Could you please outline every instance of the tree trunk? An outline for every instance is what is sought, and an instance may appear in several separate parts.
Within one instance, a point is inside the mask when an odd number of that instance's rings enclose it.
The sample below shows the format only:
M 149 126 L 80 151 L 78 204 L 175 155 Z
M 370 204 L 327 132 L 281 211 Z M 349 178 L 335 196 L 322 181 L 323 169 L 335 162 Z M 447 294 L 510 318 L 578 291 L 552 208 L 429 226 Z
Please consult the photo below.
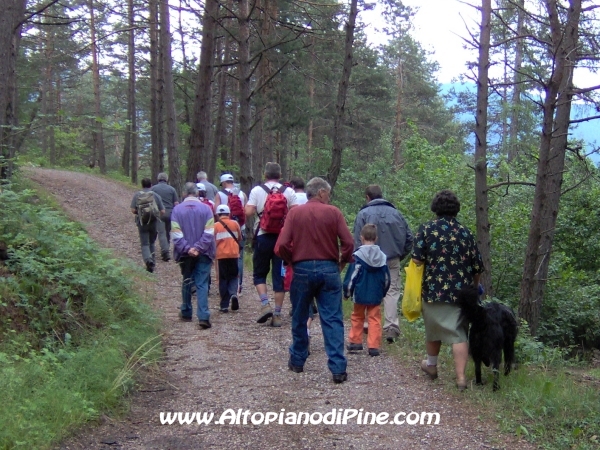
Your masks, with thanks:
M 239 34 L 239 140 L 240 181 L 242 190 L 248 192 L 252 187 L 254 179 L 252 172 L 252 157 L 250 145 L 250 117 L 251 113 L 250 94 L 250 89 L 251 67 L 249 42 L 250 32 L 250 18 L 249 13 L 248 0 L 238 0 L 239 4 L 238 18 Z
M 103 139 L 102 120 L 100 89 L 100 73 L 98 59 L 98 53 L 96 37 L 95 17 L 94 10 L 94 0 L 89 0 L 90 20 L 91 51 L 92 55 L 92 72 L 93 84 L 94 106 L 95 116 L 92 133 L 93 139 L 93 146 L 92 155 L 90 163 L 90 167 L 94 168 L 97 162 L 102 174 L 106 173 L 106 167 L 104 143 Z
M 26 0 L 4 0 L 2 8 L 2 14 L 0 14 L 0 132 L 0 178 L 6 179 L 11 177 L 13 168 L 12 158 L 14 154 L 14 136 L 12 130 L 16 120 L 15 115 L 17 95 L 16 84 L 16 61 L 21 31 L 20 21 L 24 18 Z
M 520 293 L 519 315 L 529 323 L 531 334 L 535 336 L 538 330 L 545 288 L 548 276 L 553 240 L 559 207 L 569 127 L 571 104 L 573 92 L 572 80 L 573 70 L 577 62 L 575 58 L 578 42 L 578 31 L 581 12 L 581 0 L 570 0 L 565 25 L 561 24 L 556 0 L 545 0 L 546 7 L 549 19 L 551 46 L 548 53 L 554 56 L 554 70 L 551 78 L 546 85 L 543 109 L 543 120 L 534 198 Z
M 492 272 L 491 261 L 491 246 L 488 199 L 487 178 L 487 148 L 488 102 L 489 61 L 491 26 L 491 0 L 482 0 L 480 33 L 477 90 L 477 107 L 475 121 L 475 188 L 476 210 L 476 228 L 477 244 L 482 257 L 485 270 L 481 276 L 480 281 L 487 295 L 492 296 L 491 276 Z
M 522 67 L 523 59 L 524 43 L 522 39 L 516 39 L 515 44 L 514 71 L 513 82 L 513 88 L 511 104 L 510 116 L 509 135 L 508 162 L 513 161 L 517 156 L 519 152 L 518 136 L 519 126 L 519 113 L 521 105 L 521 81 L 522 77 L 520 73 Z M 517 28 L 516 32 L 519 37 L 524 34 L 524 20 L 525 16 L 524 5 L 524 0 L 517 0 Z
M 164 162 L 162 146 L 162 100 L 159 96 L 159 77 L 162 81 L 162 75 L 159 76 L 159 46 L 158 23 L 158 0 L 149 0 L 149 26 L 150 48 L 150 98 L 151 152 L 151 174 L 153 182 L 157 182 L 157 175 L 164 170 Z
M 353 48 L 355 25 L 357 14 L 357 0 L 351 0 L 351 6 L 348 20 L 345 27 L 346 31 L 344 56 L 343 71 L 339 85 L 336 106 L 336 112 L 334 120 L 333 141 L 332 157 L 330 166 L 328 170 L 327 177 L 333 191 L 341 169 L 343 144 L 342 133 L 343 121 L 345 109 L 345 105 L 353 61 Z
M 178 193 L 182 192 L 182 183 L 180 169 L 180 160 L 177 146 L 178 144 L 176 115 L 174 95 L 174 87 L 172 71 L 171 39 L 170 28 L 169 4 L 167 0 L 160 0 L 160 29 L 164 84 L 164 101 L 166 124 L 166 131 L 167 155 L 169 167 L 169 182 L 175 188 Z
M 220 155 L 220 158 L 225 164 L 228 160 L 228 155 L 226 141 L 226 110 L 228 69 L 222 65 L 221 66 L 218 75 L 218 108 L 215 126 L 215 135 L 213 152 Z M 222 64 L 230 59 L 230 39 L 229 34 L 225 34 L 223 43 L 223 47 L 219 53 L 221 55 L 220 62 Z
M 208 173 L 208 168 L 210 160 L 210 153 L 209 141 L 211 126 L 211 84 L 215 50 L 215 35 L 219 5 L 218 0 L 207 0 L 203 17 L 203 25 L 200 63 L 197 81 L 193 116 L 191 120 L 190 147 L 187 160 L 187 172 L 186 179 L 193 180 L 199 170 L 207 170 L 209 180 L 213 180 L 214 174 Z
M 179 8 L 178 13 L 179 24 L 178 31 L 180 35 L 180 41 L 181 45 L 183 73 L 184 79 L 182 82 L 183 87 L 184 111 L 184 121 L 188 128 L 191 124 L 187 78 L 189 73 L 188 66 L 184 36 L 185 36 L 182 23 L 182 18 L 183 4 L 182 0 L 179 0 Z
M 129 71 L 128 90 L 128 110 L 129 132 L 126 138 L 130 143 L 130 155 L 127 155 L 127 160 L 124 159 L 125 164 L 129 163 L 129 157 L 131 160 L 131 180 L 133 184 L 137 184 L 138 178 L 138 162 L 137 139 L 137 123 L 136 100 L 136 85 L 135 62 L 135 34 L 134 7 L 133 0 L 128 0 L 129 31 L 128 54 Z
M 395 127 L 394 129 L 393 156 L 394 167 L 398 168 L 400 164 L 401 154 L 401 136 L 402 114 L 403 83 L 403 64 L 400 56 L 399 55 L 397 70 L 397 100 L 396 104 Z

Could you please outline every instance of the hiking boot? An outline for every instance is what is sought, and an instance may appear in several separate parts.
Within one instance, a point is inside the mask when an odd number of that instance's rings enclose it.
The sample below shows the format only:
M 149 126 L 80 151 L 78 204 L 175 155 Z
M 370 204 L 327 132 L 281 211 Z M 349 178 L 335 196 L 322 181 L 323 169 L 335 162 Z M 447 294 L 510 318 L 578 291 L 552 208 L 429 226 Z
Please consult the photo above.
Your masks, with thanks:
M 229 309 L 227 308 L 221 308 L 218 310 L 222 313 L 228 313 L 229 311 Z
M 209 320 L 199 320 L 198 324 L 201 329 L 208 329 L 212 327 L 212 326 Z
M 380 356 L 380 352 L 379 349 L 373 348 L 369 348 L 368 351 L 369 356 L 373 357 L 378 356 Z
M 431 380 L 435 380 L 438 376 L 437 370 L 437 366 L 431 366 L 427 365 L 427 360 L 423 360 L 421 363 L 421 370 L 427 374 Z
M 363 344 L 349 343 L 346 348 L 349 351 L 362 351 L 363 349 Z
M 171 258 L 169 253 L 167 252 L 165 253 L 163 253 L 161 259 L 162 257 L 162 261 L 166 262 L 170 261 Z
M 299 373 L 303 372 L 303 366 L 297 366 L 292 364 L 291 360 L 288 361 L 288 369 L 296 373 Z
M 271 326 L 274 327 L 281 327 L 282 325 L 281 315 L 277 314 L 278 315 L 273 315 L 271 321 Z
M 385 331 L 385 335 L 386 341 L 390 344 L 396 341 L 394 340 L 400 336 L 400 330 L 394 326 L 389 326 Z
M 347 381 L 347 374 L 345 371 L 344 373 L 338 374 L 333 374 L 332 377 L 334 383 L 339 384 L 343 383 L 343 382 Z
M 269 304 L 265 304 L 267 305 L 262 306 L 260 312 L 258 320 L 257 318 L 257 323 L 265 323 L 269 318 L 273 316 L 273 312 L 271 307 Z
M 239 301 L 237 295 L 232 295 L 230 299 L 231 306 L 231 310 L 234 311 L 240 310 L 239 309 Z
M 182 312 L 180 310 L 179 315 L 179 319 L 182 321 L 187 322 L 191 322 L 192 320 L 192 316 L 183 316 Z
M 146 264 L 146 270 L 151 273 L 155 272 L 154 271 L 155 265 L 154 261 L 147 261 Z

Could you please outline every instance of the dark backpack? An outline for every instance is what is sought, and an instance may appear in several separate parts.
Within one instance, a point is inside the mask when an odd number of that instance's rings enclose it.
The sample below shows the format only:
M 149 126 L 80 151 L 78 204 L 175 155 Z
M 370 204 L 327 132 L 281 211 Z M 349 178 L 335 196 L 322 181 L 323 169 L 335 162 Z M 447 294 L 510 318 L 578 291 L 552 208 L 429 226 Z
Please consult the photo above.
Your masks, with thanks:
M 260 218 L 259 227 L 265 232 L 279 234 L 282 230 L 285 219 L 288 212 L 288 202 L 284 194 L 286 189 L 285 185 L 281 191 L 276 187 L 270 189 L 264 184 L 260 186 L 267 192 L 267 198 L 262 212 L 259 216 Z
M 226 190 L 220 191 L 227 196 L 228 200 L 228 205 L 230 209 L 230 218 L 238 222 L 239 226 L 244 226 L 246 218 L 242 202 L 239 196 L 230 192 Z
M 157 205 L 153 191 L 140 191 L 137 197 L 136 202 L 136 207 L 138 215 L 138 219 L 141 225 L 147 225 L 152 222 L 156 220 L 159 216 L 160 212 Z

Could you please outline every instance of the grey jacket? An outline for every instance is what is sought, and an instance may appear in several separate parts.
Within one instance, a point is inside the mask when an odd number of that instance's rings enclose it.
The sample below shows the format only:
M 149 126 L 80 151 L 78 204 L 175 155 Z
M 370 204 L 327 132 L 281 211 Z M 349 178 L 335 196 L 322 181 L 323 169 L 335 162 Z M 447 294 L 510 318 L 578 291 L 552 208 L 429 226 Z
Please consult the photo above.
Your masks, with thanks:
M 402 259 L 411 252 L 413 243 L 413 235 L 406 221 L 400 212 L 390 203 L 383 199 L 374 199 L 362 208 L 357 215 L 354 226 L 354 245 L 356 250 L 361 246 L 360 237 L 360 231 L 365 224 L 370 223 L 377 225 L 377 232 L 378 236 L 377 243 L 388 259 L 397 258 Z

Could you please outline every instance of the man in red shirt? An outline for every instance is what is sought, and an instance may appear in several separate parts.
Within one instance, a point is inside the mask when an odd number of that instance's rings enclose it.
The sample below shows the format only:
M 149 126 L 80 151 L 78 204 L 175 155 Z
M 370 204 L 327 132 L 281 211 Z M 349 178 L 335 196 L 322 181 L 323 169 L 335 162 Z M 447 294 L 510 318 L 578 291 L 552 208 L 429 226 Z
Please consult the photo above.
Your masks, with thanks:
M 344 333 L 342 309 L 342 286 L 340 272 L 347 263 L 352 261 L 353 245 L 353 238 L 339 209 L 329 204 L 331 187 L 324 179 L 316 177 L 310 180 L 306 186 L 308 201 L 304 206 L 290 210 L 276 244 L 275 251 L 283 260 L 293 265 L 294 275 L 290 292 L 293 310 L 292 325 L 292 335 L 293 339 L 290 349 L 289 369 L 297 373 L 302 372 L 304 364 L 308 356 L 308 347 L 309 343 L 306 324 L 312 299 L 316 297 L 328 360 L 328 366 L 333 375 L 333 382 L 341 383 L 347 380 L 347 361 L 344 355 Z

